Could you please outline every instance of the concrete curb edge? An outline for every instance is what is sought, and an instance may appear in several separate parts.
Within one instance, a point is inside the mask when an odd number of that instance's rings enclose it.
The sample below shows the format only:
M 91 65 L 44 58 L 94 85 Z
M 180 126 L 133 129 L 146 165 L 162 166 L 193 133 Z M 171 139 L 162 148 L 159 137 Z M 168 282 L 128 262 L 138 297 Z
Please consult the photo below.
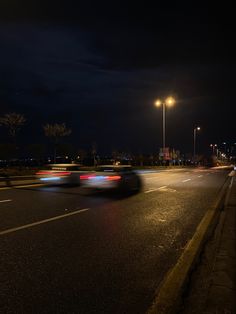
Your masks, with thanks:
M 188 243 L 184 251 L 172 269 L 170 269 L 157 291 L 156 296 L 153 303 L 146 313 L 147 314 L 167 314 L 175 313 L 179 307 L 181 303 L 181 298 L 185 287 L 187 283 L 192 270 L 198 259 L 200 253 L 206 241 L 206 240 L 213 230 L 216 223 L 220 214 L 220 209 L 224 204 L 224 198 L 228 187 L 229 177 L 227 177 L 214 204 L 208 209 L 205 215 L 202 219 L 197 228 L 195 233 L 192 238 Z

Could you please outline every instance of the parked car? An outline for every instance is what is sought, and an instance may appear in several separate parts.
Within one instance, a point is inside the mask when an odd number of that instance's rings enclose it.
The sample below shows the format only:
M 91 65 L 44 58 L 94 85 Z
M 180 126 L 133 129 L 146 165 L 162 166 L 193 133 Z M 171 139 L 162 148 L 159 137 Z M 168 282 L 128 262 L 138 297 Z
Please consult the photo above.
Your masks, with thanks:
M 36 173 L 36 177 L 41 181 L 47 184 L 65 184 L 76 185 L 80 185 L 80 175 L 86 173 L 86 171 L 81 170 L 82 165 L 78 164 L 48 164 Z
M 123 192 L 138 192 L 141 188 L 141 180 L 138 174 L 132 170 L 132 166 L 123 166 L 105 165 L 99 167 L 93 172 L 84 174 L 80 176 L 81 187 L 92 190 L 113 190 Z

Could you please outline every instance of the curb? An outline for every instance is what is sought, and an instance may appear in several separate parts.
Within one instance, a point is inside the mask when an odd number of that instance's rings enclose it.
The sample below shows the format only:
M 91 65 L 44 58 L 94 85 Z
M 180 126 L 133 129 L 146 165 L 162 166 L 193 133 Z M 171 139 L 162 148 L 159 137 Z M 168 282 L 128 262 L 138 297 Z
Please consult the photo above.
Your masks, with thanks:
M 173 268 L 169 270 L 169 271 L 156 292 L 156 296 L 153 303 L 146 313 L 147 314 L 169 314 L 176 313 L 181 304 L 183 292 L 190 276 L 193 268 L 196 263 L 207 238 L 211 233 L 217 221 L 220 214 L 220 210 L 224 204 L 224 200 L 228 186 L 229 177 L 228 176 L 220 190 L 217 198 L 213 205 L 209 208 L 199 224 L 194 235 L 187 245 L 184 251 Z
M 220 236 L 217 243 L 217 248 L 210 277 L 210 283 L 204 307 L 205 313 L 235 313 L 235 308 L 236 304 L 235 297 L 235 289 L 236 285 L 235 276 L 235 263 L 236 259 L 235 250 L 235 239 L 233 230 L 235 230 L 235 203 L 231 204 L 233 189 L 235 173 L 231 178 L 229 187 L 225 199 L 225 207 L 222 213 L 221 222 Z
M 5 178 L 3 181 L 1 177 L 0 184 L 0 189 L 5 188 L 10 188 L 21 185 L 27 185 L 36 184 L 40 182 L 34 177 L 30 177 L 28 176 L 26 180 L 26 176 L 24 179 L 19 177 L 11 177 Z

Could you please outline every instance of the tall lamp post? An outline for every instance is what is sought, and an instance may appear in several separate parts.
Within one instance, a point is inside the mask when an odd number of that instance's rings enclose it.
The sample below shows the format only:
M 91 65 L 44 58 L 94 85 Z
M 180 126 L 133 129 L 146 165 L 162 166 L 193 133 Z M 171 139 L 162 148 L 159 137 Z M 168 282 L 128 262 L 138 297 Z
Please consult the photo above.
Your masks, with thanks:
M 175 103 L 175 102 L 174 98 L 170 97 L 168 97 L 165 101 L 159 100 L 156 101 L 155 104 L 156 107 L 161 107 L 162 105 L 162 127 L 163 131 L 162 132 L 163 140 L 162 138 L 163 154 L 166 147 L 166 107 L 172 107 Z
M 214 155 L 215 148 L 217 147 L 217 144 L 210 144 L 210 146 L 212 149 L 212 155 Z
M 197 131 L 200 131 L 200 127 L 198 126 L 199 127 L 195 127 L 193 131 L 193 162 L 195 163 L 196 148 L 196 137 Z

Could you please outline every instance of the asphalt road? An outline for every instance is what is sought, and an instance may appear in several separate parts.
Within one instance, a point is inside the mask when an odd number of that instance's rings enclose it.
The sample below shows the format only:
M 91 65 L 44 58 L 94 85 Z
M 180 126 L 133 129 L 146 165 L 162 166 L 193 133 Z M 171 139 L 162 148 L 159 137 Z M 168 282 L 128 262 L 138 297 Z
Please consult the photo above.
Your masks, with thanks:
M 229 171 L 214 169 L 182 169 L 142 174 L 143 190 L 138 194 L 123 198 L 102 193 L 95 195 L 83 196 L 79 187 L 31 187 L 0 189 L 0 313 L 136 313 L 145 313 L 154 298 L 155 292 L 166 273 L 176 262 L 206 211 L 213 202 Z

